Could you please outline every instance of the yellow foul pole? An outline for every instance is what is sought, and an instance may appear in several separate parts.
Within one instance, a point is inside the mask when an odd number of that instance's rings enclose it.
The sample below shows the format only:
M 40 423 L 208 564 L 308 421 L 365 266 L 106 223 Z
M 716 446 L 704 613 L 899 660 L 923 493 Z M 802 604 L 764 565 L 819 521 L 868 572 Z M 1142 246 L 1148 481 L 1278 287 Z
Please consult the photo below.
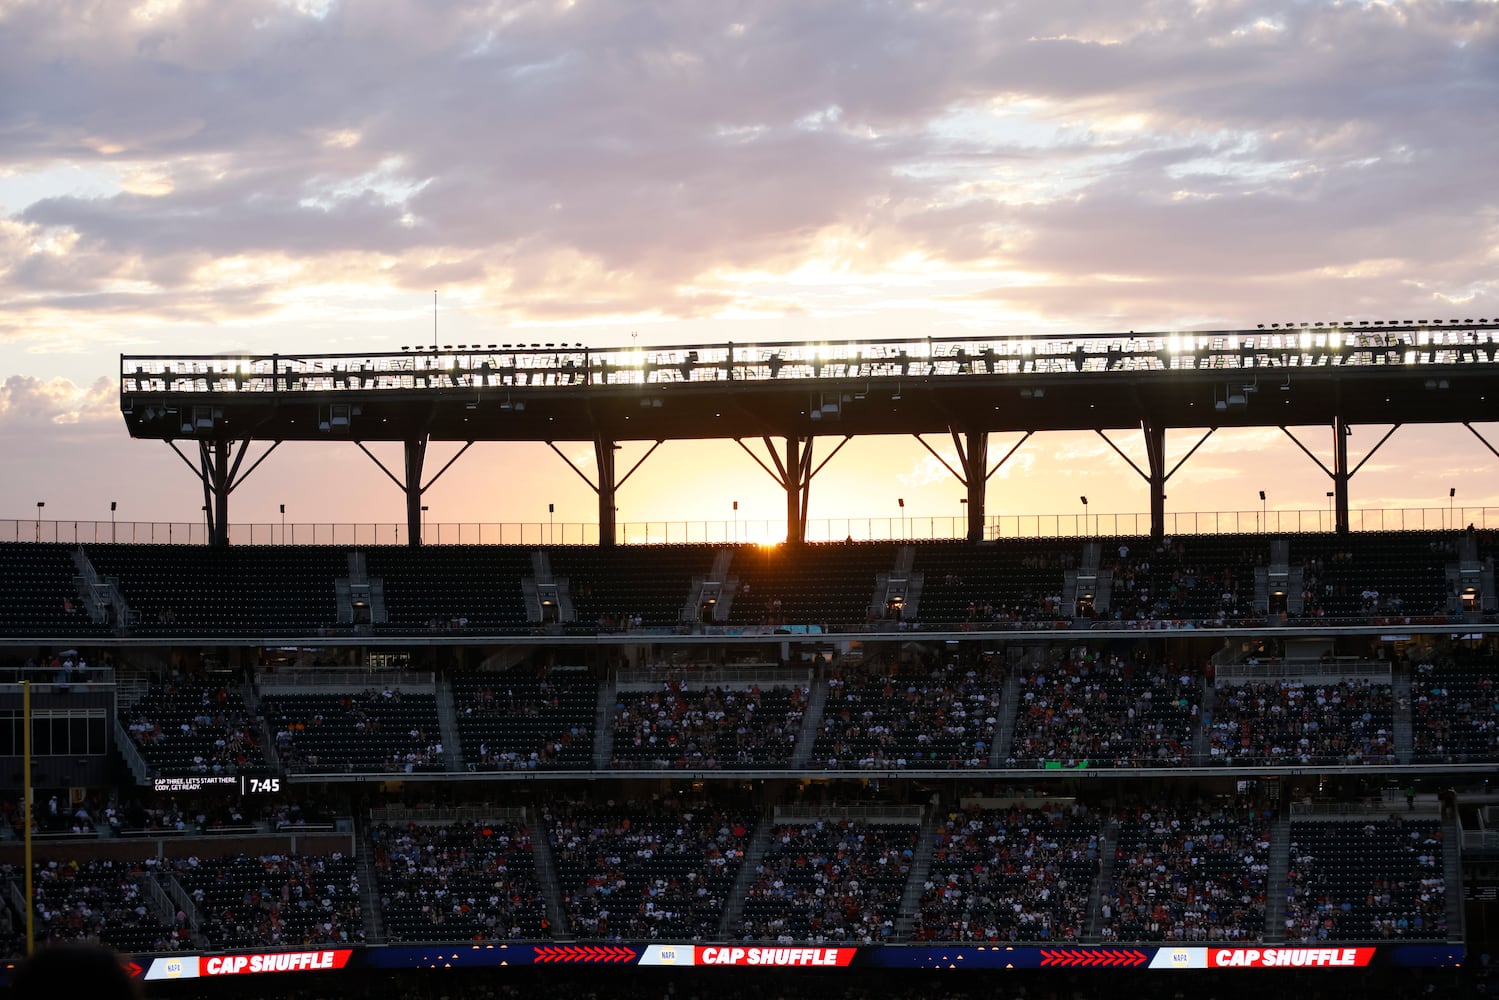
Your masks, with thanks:
M 25 892 L 26 913 L 25 918 L 26 940 L 26 955 L 32 955 L 35 947 L 35 918 L 36 908 L 34 898 L 32 847 L 33 810 L 34 806 L 31 769 L 32 749 L 31 693 L 29 680 L 22 680 L 23 706 L 23 796 Z

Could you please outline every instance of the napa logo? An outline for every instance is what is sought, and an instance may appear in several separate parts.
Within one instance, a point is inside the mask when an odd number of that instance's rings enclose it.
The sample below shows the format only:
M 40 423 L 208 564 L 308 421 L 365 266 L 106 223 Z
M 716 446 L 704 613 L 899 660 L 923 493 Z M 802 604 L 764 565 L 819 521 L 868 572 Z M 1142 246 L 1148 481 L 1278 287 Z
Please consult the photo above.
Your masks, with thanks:
M 1173 966 L 1180 967 L 1189 967 L 1191 960 L 1191 955 L 1188 951 L 1180 949 L 1171 950 L 1170 957 L 1170 961 Z
M 640 958 L 638 964 L 646 966 L 691 966 L 695 964 L 696 956 L 696 947 L 691 945 L 654 945 L 648 947 Z
M 179 959 L 171 959 L 166 962 L 164 970 L 166 977 L 171 978 L 177 978 L 182 976 L 184 969 L 183 962 Z

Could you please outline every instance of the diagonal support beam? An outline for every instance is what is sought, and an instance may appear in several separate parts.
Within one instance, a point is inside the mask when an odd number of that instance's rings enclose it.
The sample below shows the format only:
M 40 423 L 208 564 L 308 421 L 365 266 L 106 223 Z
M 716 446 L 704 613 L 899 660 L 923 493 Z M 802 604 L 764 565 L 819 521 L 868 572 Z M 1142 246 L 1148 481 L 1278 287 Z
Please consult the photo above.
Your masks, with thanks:
M 1182 457 L 1165 475 L 1166 480 L 1170 479 L 1217 429 L 1216 427 L 1211 427 Z
M 599 494 L 599 485 L 592 480 L 570 459 L 551 441 L 546 441 L 547 446 L 553 450 L 563 462 L 583 480 L 595 494 Z
M 1280 428 L 1305 455 L 1309 458 L 1328 476 L 1332 478 L 1335 474 L 1312 452 L 1295 436 L 1287 426 L 1281 424 Z
M 230 488 L 231 492 L 240 486 L 281 443 L 281 440 L 276 440 L 270 446 L 243 474 L 235 478 L 235 474 L 239 466 L 239 460 L 236 461 L 234 471 L 231 471 L 231 483 Z
M 777 468 L 773 471 L 764 461 L 749 448 L 742 439 L 736 438 L 735 441 L 749 456 L 759 466 L 780 486 L 785 489 L 787 485 L 784 468 L 779 457 L 775 452 L 769 438 L 763 438 L 768 451 Z
M 475 442 L 471 440 L 465 443 L 463 447 L 456 453 L 449 460 L 430 480 L 420 487 L 420 492 L 423 493 L 434 484 Z
M 663 442 L 659 438 L 651 446 L 627 472 L 624 476 L 618 479 L 615 484 L 616 488 L 623 486 L 628 479 L 633 475 Z
M 1357 473 L 1363 466 L 1402 425 L 1396 422 L 1390 429 L 1370 450 L 1357 464 L 1349 473 L 1349 477 Z
M 847 435 L 818 465 L 805 476 L 805 486 L 809 486 L 812 478 L 821 471 L 844 446 L 852 439 L 852 435 Z M 811 451 L 810 440 L 807 453 L 807 460 L 810 462 Z
M 1100 429 L 1095 429 L 1095 431 L 1109 446 L 1122 459 L 1144 480 L 1149 482 L 1151 477 L 1149 473 L 1140 469 L 1138 465 L 1112 441 L 1104 431 Z
M 1007 453 L 986 472 L 984 476 L 985 481 L 991 478 L 1026 442 L 1035 432 L 1033 431 L 1026 431 L 1019 441 L 1016 442 Z
M 166 442 L 182 461 L 191 469 L 202 485 L 204 519 L 210 545 L 225 546 L 229 543 L 229 517 L 228 504 L 231 493 L 265 460 L 281 441 L 276 442 L 240 476 L 240 470 L 252 439 L 246 438 L 239 440 L 231 455 L 231 447 L 236 443 L 227 438 L 198 438 L 198 461 L 194 464 L 173 439 Z
M 1495 457 L 1499 457 L 1499 451 L 1475 428 L 1468 422 L 1464 422 L 1463 426 L 1469 430 Z
M 966 487 L 970 481 L 970 475 L 969 464 L 965 449 L 959 443 L 958 435 L 955 430 L 953 434 L 958 457 L 965 472 L 961 473 L 956 470 L 919 434 L 912 435 L 953 477 Z
M 1352 433 L 1351 426 L 1340 416 L 1336 416 L 1332 426 L 1334 441 L 1334 464 L 1331 470 L 1283 424 L 1281 429 L 1333 482 L 1335 529 L 1340 534 L 1346 534 L 1350 529 L 1350 510 L 1349 487 L 1351 479 L 1403 424 L 1396 423 L 1382 436 L 1355 466 L 1349 467 L 1347 440 Z
M 354 442 L 400 490 L 406 491 L 406 484 L 386 467 L 384 463 L 366 447 L 362 441 L 356 441 Z

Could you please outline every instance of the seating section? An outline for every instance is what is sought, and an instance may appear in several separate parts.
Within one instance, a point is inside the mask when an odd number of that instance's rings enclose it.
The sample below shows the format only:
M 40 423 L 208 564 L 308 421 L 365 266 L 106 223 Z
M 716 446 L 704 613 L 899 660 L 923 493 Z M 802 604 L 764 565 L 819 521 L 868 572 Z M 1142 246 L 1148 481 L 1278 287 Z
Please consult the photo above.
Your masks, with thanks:
M 912 934 L 915 941 L 1076 942 L 1084 932 L 1089 898 L 1100 867 L 1101 833 L 1099 823 L 1079 807 L 1062 806 L 1042 809 L 982 809 L 975 807 L 948 814 L 937 828 L 931 863 Z
M 1301 763 L 1305 764 L 1395 764 L 1393 729 L 1394 702 L 1391 685 L 1362 679 L 1335 681 L 1288 679 L 1273 683 L 1259 682 L 1217 688 L 1215 715 L 1209 732 L 1210 752 L 1216 761 L 1237 765 Z
M 471 770 L 589 769 L 592 765 L 595 718 L 599 685 L 584 668 L 542 668 L 526 665 L 500 673 L 471 672 L 456 675 L 452 683 L 459 734 L 466 767 Z
M 133 630 L 145 634 L 248 632 L 252 634 L 306 633 L 338 624 L 335 578 L 348 576 L 347 549 L 333 546 L 214 546 L 147 544 L 87 545 L 84 550 L 101 577 L 114 577 L 134 617 Z
M 536 877 L 530 830 L 512 822 L 485 821 L 438 824 L 376 825 L 369 833 L 387 935 L 392 942 L 457 942 L 474 943 L 546 937 L 550 930 Z
M 567 583 L 578 632 L 638 627 L 667 628 L 699 616 L 689 605 L 695 580 L 704 579 L 725 548 L 733 557 L 726 576 L 736 582 L 728 617 L 731 626 L 884 625 L 891 611 L 878 605 L 877 581 L 909 553 L 911 570 L 923 579 L 915 609 L 899 612 L 908 625 L 985 629 L 1056 623 L 1079 614 L 1078 607 L 1064 607 L 1065 572 L 1080 565 L 1088 545 L 1099 546 L 1099 568 L 1111 573 L 1109 607 L 1093 614 L 1120 622 L 1165 621 L 1228 626 L 1254 617 L 1255 571 L 1269 560 L 1268 536 L 1253 534 L 1083 539 L 1027 538 L 974 543 L 950 541 L 816 543 L 804 546 L 704 545 L 531 547 L 522 545 L 212 546 L 163 543 L 0 543 L 0 589 L 17 597 L 0 611 L 0 634 L 34 633 L 70 638 L 110 632 L 111 625 L 92 623 L 78 597 L 74 556 L 80 548 L 102 578 L 115 578 L 132 614 L 128 626 L 138 635 L 309 633 L 339 627 L 335 580 L 348 577 L 351 553 L 362 554 L 368 577 L 381 581 L 386 621 L 372 625 L 377 633 L 446 632 L 526 634 L 542 625 L 529 619 L 523 579 L 535 576 L 544 555 L 556 580 Z M 1455 558 L 1452 532 L 1277 535 L 1289 545 L 1289 565 L 1302 573 L 1306 618 L 1351 622 L 1416 618 L 1445 622 L 1451 613 L 1446 568 Z
M 1215 536 L 1169 537 L 1156 542 L 1147 537 L 1103 539 L 1101 564 L 1112 572 L 1110 610 L 1101 616 L 1124 622 L 1145 620 L 1206 622 L 1220 625 L 1247 617 L 1253 612 L 1256 565 L 1263 565 L 1269 554 L 1263 535 L 1219 535 Z
M 381 631 L 477 631 L 521 634 L 530 630 L 521 581 L 535 573 L 531 561 L 532 549 L 521 546 L 378 546 L 365 549 L 367 575 L 382 580 L 387 624 L 379 627 Z
M 988 657 L 961 661 L 954 656 L 944 661 L 896 663 L 873 662 L 836 670 L 828 680 L 828 694 L 821 727 L 810 757 L 814 766 L 836 769 L 941 768 L 987 767 L 1001 709 L 1005 674 L 998 660 Z
M 898 546 L 891 543 L 839 543 L 831 544 L 812 544 L 800 547 L 777 546 L 763 547 L 745 545 L 736 547 L 730 573 L 739 580 L 739 592 L 734 598 L 730 613 L 730 625 L 856 625 L 866 621 L 879 574 L 893 570 Z
M 633 627 L 638 618 L 640 627 L 660 628 L 678 626 L 688 602 L 694 577 L 703 579 L 713 567 L 715 547 L 696 545 L 640 546 L 607 548 L 567 546 L 548 549 L 554 576 L 566 580 L 578 623 L 609 630 Z
M 881 823 L 849 819 L 830 819 L 807 823 L 781 824 L 773 829 L 770 843 L 744 901 L 738 936 L 741 940 L 783 943 L 883 943 L 893 939 L 895 922 L 920 831 L 916 823 Z
M 160 951 L 191 947 L 187 924 L 160 913 L 142 883 L 152 877 L 146 864 L 109 860 L 38 863 L 33 868 L 37 943 L 77 940 L 96 940 L 122 953 Z
M 785 767 L 791 764 L 809 695 L 807 685 L 760 687 L 715 687 L 705 690 L 691 690 L 681 678 L 670 678 L 652 692 L 619 692 L 612 725 L 613 735 L 612 767 L 647 768 Z
M 1499 693 L 1494 682 L 1499 668 L 1491 659 L 1472 663 L 1420 663 L 1414 669 L 1411 685 L 1414 760 L 1418 762 L 1473 761 L 1499 761 Z
M 1101 934 L 1105 941 L 1136 942 L 1262 941 L 1265 929 L 1265 898 L 1270 840 L 1269 817 L 1245 807 L 1200 805 L 1180 808 L 1140 807 L 1124 812 L 1119 826 L 1113 885 L 1105 894 L 1101 915 Z
M 1394 817 L 1359 821 L 1307 822 L 1293 824 L 1285 919 L 1286 940 L 1296 942 L 1378 942 L 1390 940 L 1446 940 L 1447 930 L 1442 831 L 1440 821 Z
M 197 906 L 202 934 L 213 948 L 239 948 L 263 946 L 343 945 L 363 941 L 365 935 L 355 859 L 335 855 L 271 855 L 205 859 L 191 858 L 170 862 L 170 871 Z
M 388 688 L 351 693 L 281 693 L 263 696 L 260 709 L 268 724 L 284 767 L 291 772 L 425 772 L 446 770 L 435 696 Z
M 1071 611 L 1060 608 L 1064 569 L 1074 566 L 1081 547 L 1077 540 L 1019 539 L 976 545 L 964 542 L 926 542 L 917 544 L 914 569 L 922 574 L 923 582 L 916 618 L 925 625 L 962 623 L 977 628 L 1031 624 L 1072 617 Z
M 1157 766 L 1185 763 L 1191 754 L 1193 729 L 1199 719 L 1202 681 L 1195 673 L 1169 663 L 1153 662 L 1147 654 L 1102 653 L 1083 647 L 1074 647 L 1052 665 L 1024 673 L 1019 680 L 1017 714 L 1009 759 L 1009 766 Z
M 121 713 L 121 722 L 151 769 L 158 775 L 265 773 L 268 767 L 263 749 L 260 723 L 249 710 L 241 692 L 231 684 L 176 676 L 154 679 L 145 695 Z
M 583 940 L 654 940 L 691 942 L 715 939 L 730 890 L 744 857 L 754 819 L 707 804 L 659 800 L 628 803 L 615 810 L 560 804 L 548 811 L 546 821 L 570 933 Z
M 105 626 L 95 626 L 82 606 L 73 580 L 79 572 L 73 560 L 75 546 L 57 543 L 2 542 L 0 546 L 0 592 L 7 596 L 0 604 L 0 635 L 81 635 L 102 632 Z
M 1445 616 L 1447 609 L 1446 563 L 1453 558 L 1448 552 L 1451 534 L 1441 533 L 1387 531 L 1360 533 L 1355 540 L 1325 535 L 1292 536 L 1289 561 L 1301 566 L 1309 616 L 1360 621 L 1381 616 Z

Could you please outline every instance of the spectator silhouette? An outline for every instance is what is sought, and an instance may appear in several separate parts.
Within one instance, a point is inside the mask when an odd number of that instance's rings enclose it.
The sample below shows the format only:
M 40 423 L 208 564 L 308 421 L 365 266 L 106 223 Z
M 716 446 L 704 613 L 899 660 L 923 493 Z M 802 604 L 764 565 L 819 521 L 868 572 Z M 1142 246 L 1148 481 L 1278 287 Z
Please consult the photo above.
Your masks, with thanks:
M 13 976 L 10 995 L 18 1000 L 38 1000 L 60 996 L 86 998 L 93 1000 L 140 1000 L 145 994 L 123 967 L 119 956 L 103 946 L 80 942 L 66 942 L 44 946 L 18 965 Z

